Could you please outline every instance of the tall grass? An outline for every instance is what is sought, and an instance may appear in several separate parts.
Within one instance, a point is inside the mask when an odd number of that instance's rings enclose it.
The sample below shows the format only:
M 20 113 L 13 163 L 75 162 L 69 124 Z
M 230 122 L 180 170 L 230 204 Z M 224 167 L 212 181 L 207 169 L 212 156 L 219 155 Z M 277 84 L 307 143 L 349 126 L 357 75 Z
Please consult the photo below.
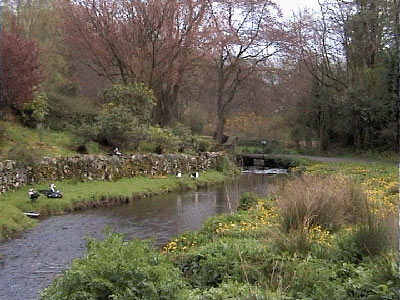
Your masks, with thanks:
M 282 230 L 287 234 L 286 238 L 281 238 L 278 246 L 291 252 L 308 252 L 310 248 L 307 232 L 315 226 L 319 226 L 324 230 L 332 232 L 338 231 L 345 225 L 351 225 L 353 229 L 346 239 L 339 245 L 340 251 L 346 251 L 352 257 L 376 256 L 396 247 L 396 217 L 392 214 L 384 213 L 376 208 L 374 203 L 370 202 L 362 190 L 341 176 L 328 176 L 324 177 L 307 175 L 288 181 L 278 188 L 277 197 L 277 203 L 281 217 Z
M 395 251 L 397 248 L 397 224 L 398 224 L 396 215 L 394 213 L 382 215 L 368 205 L 366 206 L 367 212 L 366 217 L 358 225 L 354 231 L 350 234 L 349 241 L 353 246 L 354 249 L 362 256 L 377 256 L 385 253 L 391 250 Z
M 277 189 L 278 207 L 282 217 L 282 221 L 283 229 L 287 232 L 294 230 L 313 227 L 318 225 L 327 230 L 334 231 L 338 230 L 342 225 L 354 222 L 361 219 L 365 213 L 365 202 L 361 191 L 357 189 L 354 185 L 348 183 L 344 178 L 339 176 L 325 177 L 319 177 L 308 175 L 304 175 L 300 177 L 287 181 Z

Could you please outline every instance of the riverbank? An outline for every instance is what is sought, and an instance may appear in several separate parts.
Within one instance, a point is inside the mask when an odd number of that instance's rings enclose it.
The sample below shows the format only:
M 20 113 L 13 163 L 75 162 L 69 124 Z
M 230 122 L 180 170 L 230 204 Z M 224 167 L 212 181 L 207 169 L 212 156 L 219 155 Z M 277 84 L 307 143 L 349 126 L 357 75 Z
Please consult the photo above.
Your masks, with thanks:
M 238 298 L 267 299 L 397 299 L 398 286 L 396 245 L 398 184 L 396 166 L 377 164 L 335 163 L 315 163 L 310 165 L 293 168 L 292 172 L 299 175 L 282 182 L 268 199 L 260 199 L 248 193 L 241 201 L 243 209 L 233 214 L 225 214 L 210 218 L 199 231 L 185 233 L 171 240 L 162 250 L 163 254 L 148 246 L 146 242 L 131 241 L 127 242 L 117 235 L 109 234 L 104 241 L 91 241 L 87 251 L 89 255 L 74 262 L 71 268 L 45 291 L 43 299 L 67 299 L 85 293 L 95 298 L 110 295 L 124 296 L 133 295 L 144 298 L 183 299 L 234 299 Z M 120 271 L 138 269 L 144 272 L 134 273 Z
M 173 175 L 161 176 L 124 178 L 113 182 L 105 181 L 93 181 L 83 182 L 76 180 L 66 180 L 55 182 L 57 188 L 63 192 L 63 198 L 59 199 L 46 198 L 43 194 L 36 202 L 29 201 L 27 195 L 29 187 L 25 187 L 20 189 L 8 192 L 0 196 L 0 240 L 5 239 L 20 231 L 28 228 L 34 226 L 37 221 L 30 219 L 22 213 L 26 211 L 35 211 L 40 213 L 42 217 L 100 206 L 129 202 L 137 198 L 153 196 L 175 191 L 194 189 L 207 186 L 221 183 L 231 178 L 224 173 L 213 170 L 211 171 L 201 172 L 199 178 L 195 180 L 191 179 L 187 174 L 183 174 L 183 178 L 177 178 Z M 35 186 L 35 190 L 48 189 L 48 183 L 43 183 Z

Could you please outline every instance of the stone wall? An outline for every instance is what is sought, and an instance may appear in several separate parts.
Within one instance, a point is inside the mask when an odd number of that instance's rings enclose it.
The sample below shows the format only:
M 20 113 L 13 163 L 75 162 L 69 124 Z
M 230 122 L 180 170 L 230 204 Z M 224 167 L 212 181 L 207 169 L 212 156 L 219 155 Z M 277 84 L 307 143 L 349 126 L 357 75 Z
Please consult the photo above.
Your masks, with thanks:
M 76 178 L 83 181 L 92 180 L 106 180 L 110 181 L 125 177 L 131 177 L 143 175 L 156 175 L 175 174 L 179 169 L 184 173 L 197 170 L 201 171 L 216 167 L 220 153 L 214 152 L 205 152 L 197 156 L 193 156 L 182 154 L 167 154 L 163 155 L 151 154 L 138 154 L 127 157 L 105 156 L 81 155 L 70 157 L 45 158 L 40 162 L 31 166 L 19 166 L 16 162 L 8 160 L 0 162 L 0 192 L 19 187 L 28 184 Z

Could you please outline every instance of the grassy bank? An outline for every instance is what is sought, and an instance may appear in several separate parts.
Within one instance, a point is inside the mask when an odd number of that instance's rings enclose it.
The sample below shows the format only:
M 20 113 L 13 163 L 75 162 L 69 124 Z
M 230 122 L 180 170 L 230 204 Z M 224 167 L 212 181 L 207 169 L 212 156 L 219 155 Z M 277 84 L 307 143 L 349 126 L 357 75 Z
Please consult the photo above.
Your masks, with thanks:
M 184 233 L 170 241 L 160 252 L 144 242 L 133 241 L 125 242 L 117 235 L 109 234 L 104 241 L 90 241 L 86 258 L 74 260 L 70 269 L 43 293 L 43 299 L 79 299 L 81 294 L 94 299 L 106 298 L 111 295 L 115 299 L 196 299 L 200 300 L 247 299 L 285 300 L 294 299 L 341 299 L 397 299 L 399 280 L 397 273 L 396 233 L 397 229 L 397 168 L 388 165 L 319 163 L 295 168 L 291 171 L 298 174 L 276 186 L 272 195 L 267 199 L 258 199 L 256 195 L 248 194 L 241 198 L 241 209 L 233 215 L 228 214 L 211 217 L 199 231 Z
M 18 158 L 18 159 L 23 161 L 24 157 L 15 157 L 17 152 L 24 148 L 30 155 L 38 157 L 47 156 L 58 156 L 56 155 L 70 156 L 76 154 L 74 143 L 74 135 L 68 132 L 58 132 L 45 129 L 32 129 L 25 127 L 20 124 L 11 122 L 6 122 L 2 121 L 0 124 L 0 128 L 3 128 L 4 132 L 4 136 L 2 136 L 0 142 L 1 144 L 0 159 Z M 98 145 L 94 142 L 89 145 L 91 153 L 99 153 Z
M 99 181 L 82 182 L 77 180 L 66 180 L 54 183 L 63 193 L 63 198 L 59 199 L 50 199 L 42 195 L 37 201 L 31 202 L 27 196 L 29 186 L 13 191 L 8 192 L 0 196 L 0 239 L 4 239 L 14 232 L 24 229 L 33 225 L 35 222 L 23 215 L 22 211 L 37 211 L 43 216 L 96 206 L 128 202 L 136 197 L 143 197 L 175 191 L 181 190 L 194 189 L 204 186 L 221 183 L 228 178 L 224 173 L 216 171 L 209 171 L 201 173 L 199 179 L 194 180 L 185 175 L 181 179 L 171 175 L 163 177 L 138 177 L 121 179 L 115 182 Z M 48 182 L 34 186 L 35 190 L 48 189 Z

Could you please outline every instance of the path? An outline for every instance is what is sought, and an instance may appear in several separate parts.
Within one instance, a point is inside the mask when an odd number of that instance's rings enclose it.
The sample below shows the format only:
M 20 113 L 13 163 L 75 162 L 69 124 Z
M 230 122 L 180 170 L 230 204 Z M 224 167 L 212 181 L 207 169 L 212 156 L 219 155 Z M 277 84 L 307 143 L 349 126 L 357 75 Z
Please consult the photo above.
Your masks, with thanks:
M 370 164 L 375 163 L 379 163 L 393 165 L 398 163 L 392 162 L 387 162 L 370 160 L 366 159 L 356 158 L 334 157 L 313 156 L 301 155 L 284 155 L 286 156 L 296 158 L 308 159 L 308 160 L 320 162 L 326 162 L 339 163 L 343 162 L 354 163 L 368 163 Z

